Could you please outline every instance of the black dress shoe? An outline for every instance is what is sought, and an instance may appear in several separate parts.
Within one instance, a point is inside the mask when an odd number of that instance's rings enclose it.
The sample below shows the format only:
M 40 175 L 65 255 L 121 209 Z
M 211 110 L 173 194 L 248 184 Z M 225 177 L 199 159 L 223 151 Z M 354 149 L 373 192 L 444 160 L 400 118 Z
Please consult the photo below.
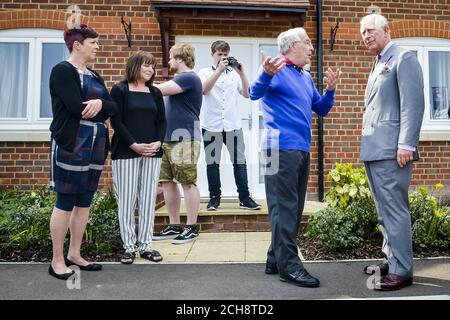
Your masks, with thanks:
M 270 263 L 266 261 L 265 274 L 271 275 L 276 274 L 278 274 L 278 269 L 276 264 L 272 263 Z
M 364 267 L 364 273 L 371 275 L 375 273 L 376 273 L 377 269 L 379 269 L 380 275 L 383 276 L 387 275 L 389 272 L 389 266 L 387 261 L 384 261 L 376 265 L 369 265 Z
M 320 283 L 320 281 L 316 278 L 310 275 L 305 269 L 298 271 L 285 275 L 281 275 L 280 273 L 280 280 L 286 282 L 291 283 L 298 286 L 305 287 L 319 287 Z
M 75 274 L 75 271 L 73 270 L 70 272 L 61 274 L 57 274 L 54 270 L 51 264 L 50 265 L 48 269 L 49 274 L 58 279 L 62 280 L 66 280 L 70 277 Z
M 374 289 L 376 290 L 385 291 L 389 291 L 398 290 L 402 288 L 407 286 L 411 286 L 413 283 L 413 278 L 411 277 L 404 277 L 394 274 L 389 273 L 389 274 L 383 277 L 382 277 L 380 281 L 375 283 L 375 285 Z
M 73 262 L 67 258 L 65 258 L 65 262 L 67 266 L 74 265 L 80 268 L 80 270 L 85 271 L 98 271 L 102 270 L 102 264 L 92 263 L 85 266 L 80 265 Z

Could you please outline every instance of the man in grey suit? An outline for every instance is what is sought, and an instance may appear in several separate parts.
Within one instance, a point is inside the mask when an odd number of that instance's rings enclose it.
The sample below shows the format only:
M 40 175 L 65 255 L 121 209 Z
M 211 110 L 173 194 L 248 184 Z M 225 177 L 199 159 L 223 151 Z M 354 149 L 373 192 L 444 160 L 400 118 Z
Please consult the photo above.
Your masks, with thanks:
M 414 53 L 399 47 L 391 41 L 388 23 L 384 16 L 372 14 L 362 18 L 360 30 L 365 46 L 377 57 L 372 67 L 365 93 L 365 105 L 360 152 L 360 159 L 364 162 L 373 198 L 376 204 L 378 219 L 384 238 L 382 251 L 386 259 L 379 265 L 368 266 L 363 270 L 370 275 L 377 270 L 383 277 L 375 282 L 375 290 L 396 290 L 412 284 L 413 260 L 410 213 L 408 203 L 408 192 L 413 166 L 413 161 L 418 159 L 418 144 L 424 109 L 423 77 L 421 68 Z

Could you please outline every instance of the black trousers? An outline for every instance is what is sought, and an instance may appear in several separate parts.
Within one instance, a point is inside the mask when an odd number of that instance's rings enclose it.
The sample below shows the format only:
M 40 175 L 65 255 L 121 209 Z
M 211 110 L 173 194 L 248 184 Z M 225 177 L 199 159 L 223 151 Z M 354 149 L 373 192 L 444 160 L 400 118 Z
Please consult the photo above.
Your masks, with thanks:
M 298 232 L 303 211 L 309 174 L 310 158 L 310 153 L 298 150 L 268 150 L 264 155 L 265 179 L 265 187 L 271 227 L 271 243 L 268 250 L 267 261 L 277 265 L 280 274 L 287 274 L 304 268 L 302 263 L 298 255 L 298 248 L 296 243 L 296 239 Z
M 225 132 L 213 132 L 202 129 L 205 152 L 205 158 L 207 165 L 207 176 L 210 198 L 217 197 L 221 197 L 220 164 L 222 149 L 222 145 L 225 144 L 228 150 L 233 167 L 233 171 L 238 194 L 241 202 L 250 196 L 248 187 L 247 168 L 246 163 L 244 138 L 242 129 Z

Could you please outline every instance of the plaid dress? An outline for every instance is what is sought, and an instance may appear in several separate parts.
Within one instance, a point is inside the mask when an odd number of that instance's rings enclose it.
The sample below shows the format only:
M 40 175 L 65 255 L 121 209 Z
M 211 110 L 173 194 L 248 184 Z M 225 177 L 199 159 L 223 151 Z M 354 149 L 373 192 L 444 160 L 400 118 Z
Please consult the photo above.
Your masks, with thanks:
M 96 191 L 101 174 L 109 149 L 109 138 L 107 126 L 102 122 L 94 122 L 87 120 L 80 120 L 80 123 L 73 151 L 69 151 L 59 147 L 55 140 L 52 138 L 51 157 L 51 171 L 50 188 L 58 193 L 75 194 L 84 193 L 88 191 Z M 106 89 L 92 73 L 80 73 L 80 77 L 82 85 L 83 99 L 85 101 L 92 99 L 101 98 L 107 93 Z

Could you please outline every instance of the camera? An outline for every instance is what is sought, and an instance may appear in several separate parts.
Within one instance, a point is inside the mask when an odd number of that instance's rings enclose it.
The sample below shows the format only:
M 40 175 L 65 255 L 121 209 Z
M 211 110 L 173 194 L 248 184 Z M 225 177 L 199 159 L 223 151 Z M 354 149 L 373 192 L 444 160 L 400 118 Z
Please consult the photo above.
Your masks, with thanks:
M 233 68 L 240 70 L 241 70 L 241 64 L 233 57 L 231 56 L 227 58 L 228 62 L 228 65 Z

